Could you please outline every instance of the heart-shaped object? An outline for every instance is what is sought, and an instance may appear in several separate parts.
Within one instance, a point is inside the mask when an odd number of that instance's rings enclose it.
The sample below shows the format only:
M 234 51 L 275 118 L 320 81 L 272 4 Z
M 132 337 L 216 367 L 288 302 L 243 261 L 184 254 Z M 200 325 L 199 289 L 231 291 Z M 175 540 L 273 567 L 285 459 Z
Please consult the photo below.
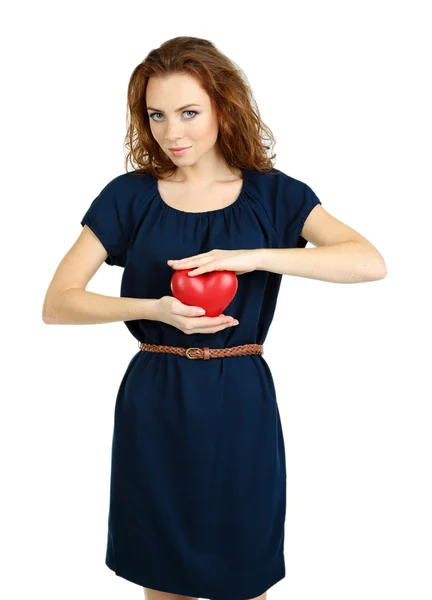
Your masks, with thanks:
M 180 269 L 175 271 L 171 279 L 171 289 L 173 296 L 186 305 L 202 307 L 206 310 L 205 316 L 213 317 L 218 316 L 223 312 L 233 299 L 237 291 L 238 285 L 237 275 L 232 271 L 214 271 L 193 276 L 187 274 L 194 269 Z

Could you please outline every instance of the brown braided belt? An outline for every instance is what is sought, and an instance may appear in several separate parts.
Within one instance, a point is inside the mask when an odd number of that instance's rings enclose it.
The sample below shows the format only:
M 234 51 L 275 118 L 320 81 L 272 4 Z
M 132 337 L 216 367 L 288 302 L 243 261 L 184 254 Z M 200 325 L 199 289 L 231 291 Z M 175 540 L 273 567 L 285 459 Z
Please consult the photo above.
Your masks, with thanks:
M 208 360 L 211 358 L 218 358 L 228 356 L 241 356 L 253 354 L 264 354 L 263 346 L 259 344 L 248 344 L 221 349 L 217 348 L 211 349 L 208 347 L 199 348 L 195 347 L 191 347 L 187 348 L 163 345 L 156 345 L 139 342 L 138 345 L 141 351 L 164 352 L 185 356 L 190 359 L 201 359 Z

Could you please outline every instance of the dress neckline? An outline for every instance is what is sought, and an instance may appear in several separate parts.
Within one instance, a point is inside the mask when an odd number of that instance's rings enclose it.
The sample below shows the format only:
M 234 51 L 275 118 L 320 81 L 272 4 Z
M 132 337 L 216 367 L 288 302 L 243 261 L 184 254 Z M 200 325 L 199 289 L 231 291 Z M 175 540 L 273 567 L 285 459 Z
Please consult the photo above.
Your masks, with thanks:
M 246 169 L 241 169 L 242 173 L 242 177 L 243 183 L 239 194 L 234 202 L 224 207 L 216 209 L 205 211 L 194 212 L 188 211 L 184 211 L 180 209 L 175 208 L 166 203 L 162 197 L 159 190 L 158 183 L 158 178 L 151 175 L 154 183 L 156 195 L 158 202 L 163 206 L 169 211 L 180 214 L 184 215 L 199 216 L 210 216 L 217 213 L 225 213 L 232 210 L 234 207 L 240 203 L 244 195 L 247 181 L 247 174 Z

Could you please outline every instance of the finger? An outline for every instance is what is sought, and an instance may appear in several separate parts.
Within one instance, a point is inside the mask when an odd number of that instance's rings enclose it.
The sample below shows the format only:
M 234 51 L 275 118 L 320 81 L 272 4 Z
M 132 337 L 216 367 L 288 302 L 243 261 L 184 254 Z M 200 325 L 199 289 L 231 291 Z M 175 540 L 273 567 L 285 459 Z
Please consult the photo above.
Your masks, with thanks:
M 225 315 L 220 315 L 222 316 L 214 317 L 209 317 L 205 316 L 199 317 L 196 321 L 199 325 L 203 325 L 205 326 L 210 325 L 216 326 L 222 324 L 226 322 L 230 322 L 233 318 L 233 317 Z
M 205 314 L 205 310 L 200 307 L 188 307 L 183 314 L 186 316 L 195 317 L 200 316 L 202 319 Z
M 200 328 L 192 330 L 192 333 L 214 333 L 232 326 L 234 326 L 234 324 L 225 324 L 220 326 L 207 328 Z
M 183 312 L 178 312 L 174 313 L 182 316 L 193 317 L 199 317 L 199 323 L 204 325 L 209 324 L 213 324 L 217 323 L 215 319 L 219 319 L 219 323 L 226 322 L 224 321 L 233 319 L 234 318 L 223 313 L 215 317 L 206 316 L 201 307 L 197 307 L 185 305 L 182 305 L 180 309 Z
M 173 308 L 172 313 L 181 316 L 190 318 L 191 317 L 201 317 L 205 314 L 205 310 L 198 306 L 192 306 L 181 303 L 178 301 Z
M 232 317 L 228 317 L 224 315 L 223 317 L 199 317 L 195 322 L 197 327 L 202 327 L 208 330 L 208 328 L 215 327 L 223 326 L 231 323 L 235 321 Z
M 209 260 L 207 260 L 204 264 L 197 266 L 194 268 L 188 267 L 192 269 L 188 272 L 188 275 L 192 276 L 202 274 L 213 271 L 218 270 L 224 270 L 223 266 L 219 265 L 219 267 L 217 262 Z
M 193 276 L 208 273 L 215 271 L 220 271 L 225 270 L 225 268 L 221 266 L 220 267 L 210 266 L 205 265 L 189 271 L 188 274 L 189 276 Z
M 174 259 L 172 262 L 175 264 L 181 264 L 188 261 L 195 260 L 199 259 L 204 257 L 206 255 L 200 254 L 192 256 L 183 258 L 184 259 Z

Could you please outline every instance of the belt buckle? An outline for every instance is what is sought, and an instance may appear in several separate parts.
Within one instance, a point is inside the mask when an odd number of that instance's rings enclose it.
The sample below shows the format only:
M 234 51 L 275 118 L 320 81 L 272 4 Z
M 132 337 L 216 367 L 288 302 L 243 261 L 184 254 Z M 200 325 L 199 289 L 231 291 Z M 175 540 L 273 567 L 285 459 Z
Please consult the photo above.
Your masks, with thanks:
M 201 357 L 197 356 L 191 356 L 189 353 L 189 351 L 194 350 L 198 350 L 199 348 L 194 347 L 190 347 L 186 349 L 186 355 L 188 359 L 198 359 Z

